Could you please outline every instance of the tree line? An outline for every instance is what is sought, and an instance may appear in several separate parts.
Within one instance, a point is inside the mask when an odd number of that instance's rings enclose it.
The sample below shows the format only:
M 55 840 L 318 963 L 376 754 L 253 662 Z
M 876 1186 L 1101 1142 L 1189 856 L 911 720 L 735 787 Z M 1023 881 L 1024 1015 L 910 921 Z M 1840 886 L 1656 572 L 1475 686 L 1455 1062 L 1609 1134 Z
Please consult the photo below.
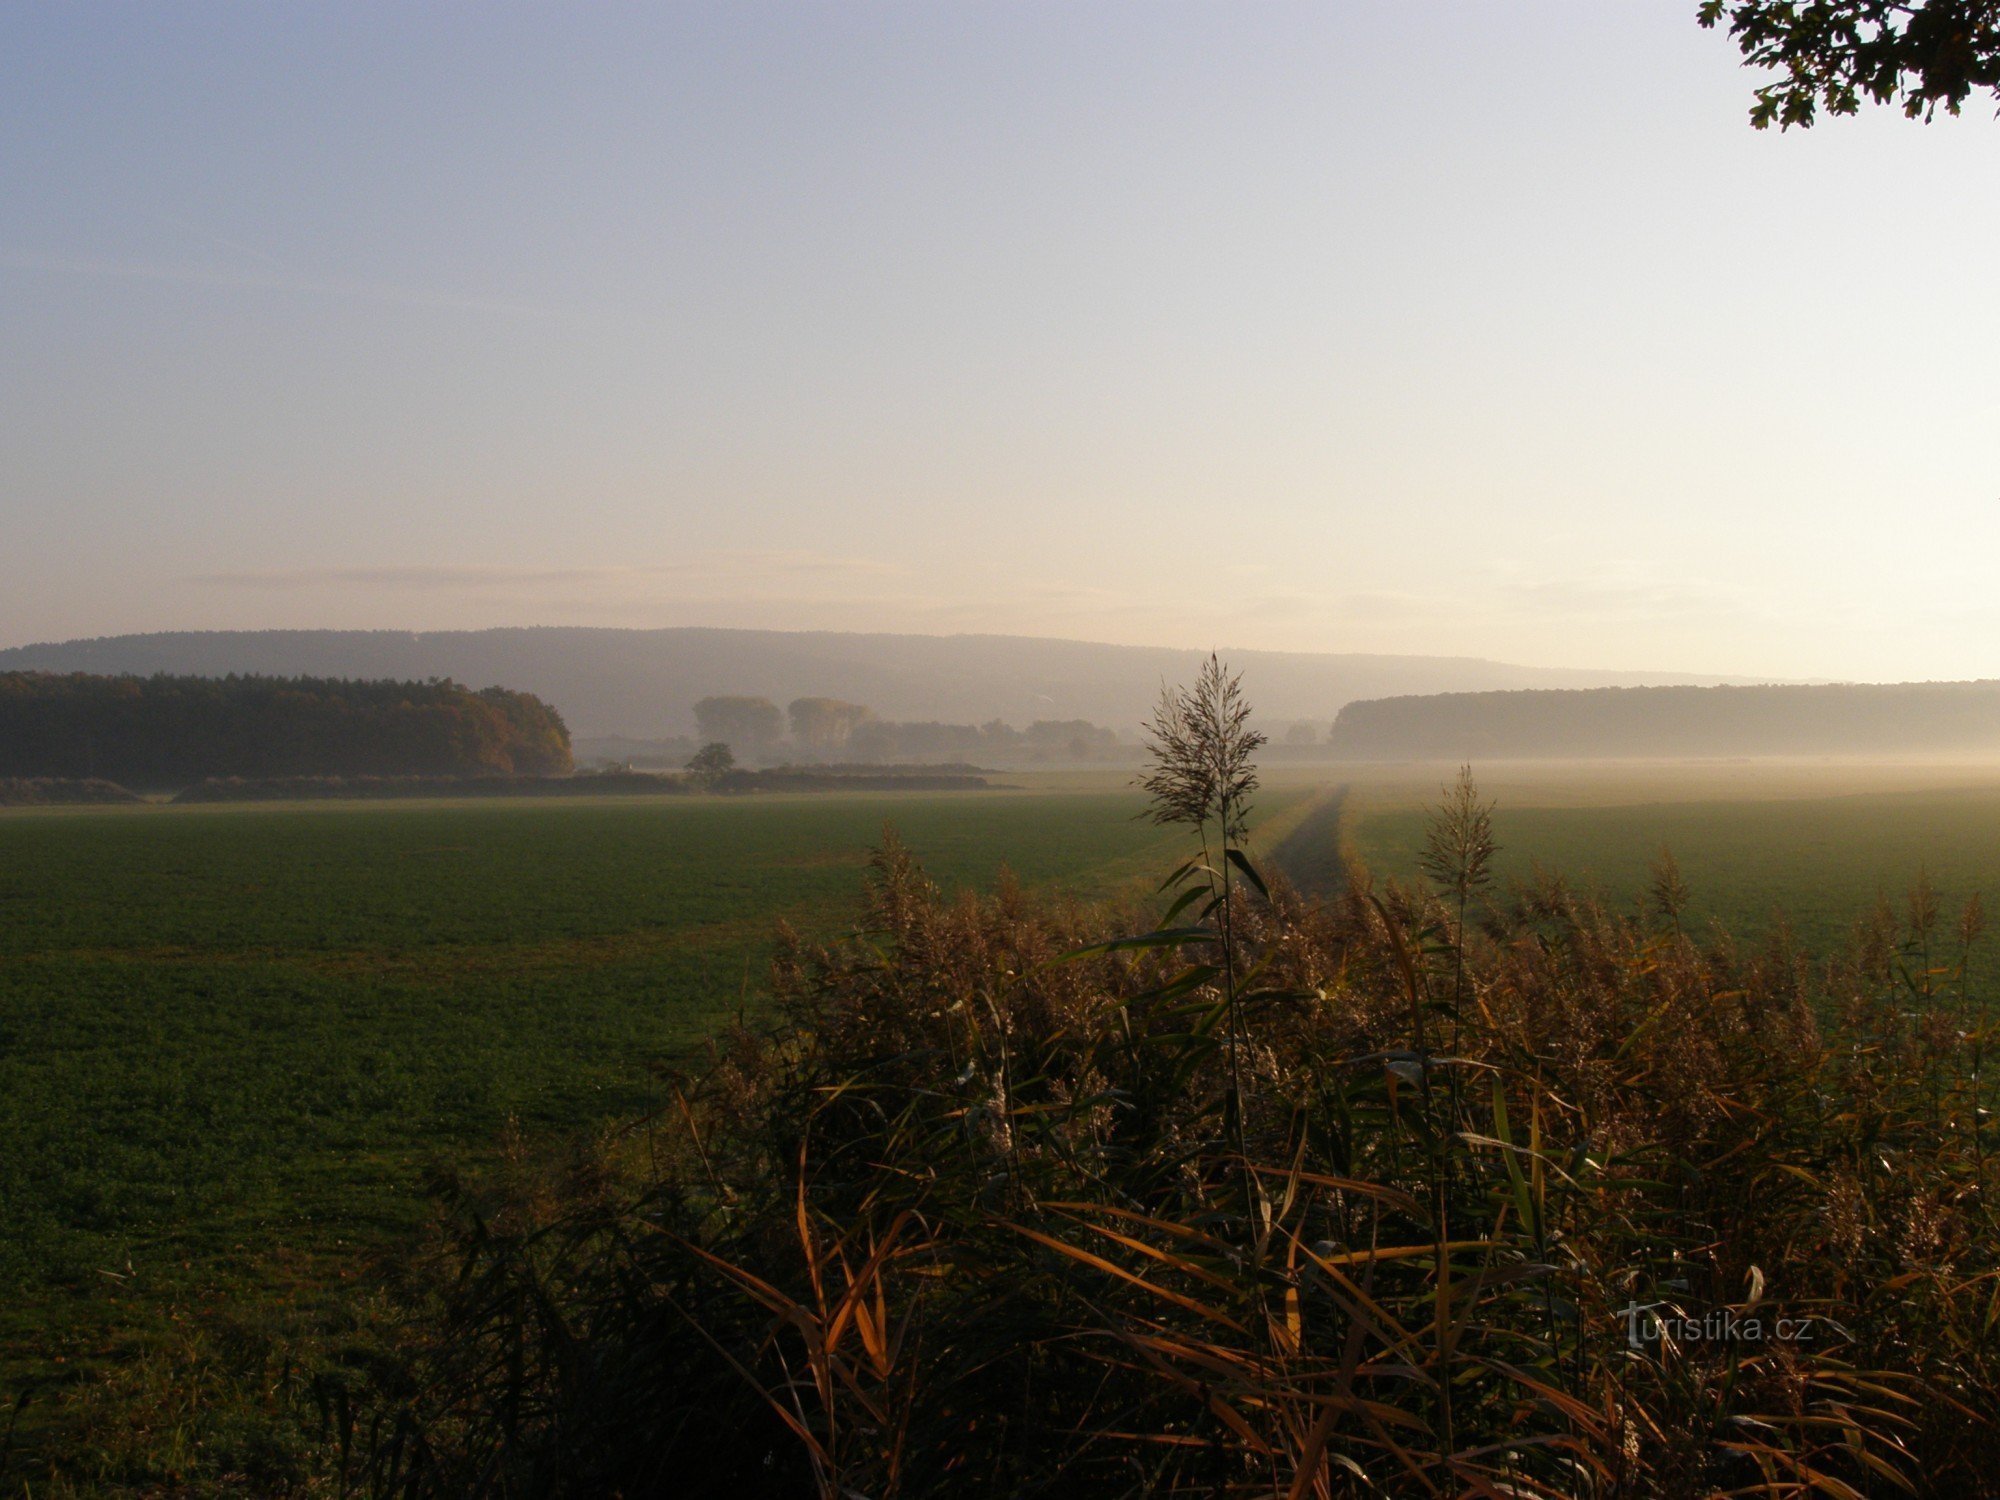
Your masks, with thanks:
M 264 677 L 112 676 L 20 672 L 0 674 L 0 776 L 100 778 L 141 788 L 172 788 L 210 777 L 548 775 L 572 769 L 569 733 L 557 711 L 534 696 L 494 687 L 476 691 L 449 680 L 413 682 Z
M 804 697 L 793 700 L 782 712 L 769 697 L 719 694 L 701 700 L 693 706 L 699 735 L 704 743 L 728 745 L 738 758 L 767 760 L 784 750 L 807 760 L 847 759 L 867 763 L 956 762 L 998 758 L 1089 759 L 1117 752 L 1120 742 L 1115 730 L 1081 719 L 1036 721 L 1023 730 L 997 719 L 981 724 L 877 720 L 867 706 L 830 697 Z
M 2000 681 L 1926 683 L 1652 687 L 1457 693 L 1357 701 L 1342 708 L 1333 727 L 1330 746 L 1339 754 L 1368 758 L 1487 759 L 1498 757 L 1654 757 L 1865 753 L 1922 754 L 1989 750 L 2000 746 Z

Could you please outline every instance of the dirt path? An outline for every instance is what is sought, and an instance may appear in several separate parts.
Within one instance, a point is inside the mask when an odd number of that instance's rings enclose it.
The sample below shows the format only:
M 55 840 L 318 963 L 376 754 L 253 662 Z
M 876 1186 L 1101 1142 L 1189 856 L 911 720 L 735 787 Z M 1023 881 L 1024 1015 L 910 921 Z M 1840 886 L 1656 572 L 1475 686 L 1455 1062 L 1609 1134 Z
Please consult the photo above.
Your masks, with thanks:
M 1326 898 L 1336 896 L 1345 888 L 1346 870 L 1339 845 L 1340 821 L 1348 787 L 1344 784 L 1326 791 L 1298 824 L 1272 851 L 1270 859 L 1301 893 Z

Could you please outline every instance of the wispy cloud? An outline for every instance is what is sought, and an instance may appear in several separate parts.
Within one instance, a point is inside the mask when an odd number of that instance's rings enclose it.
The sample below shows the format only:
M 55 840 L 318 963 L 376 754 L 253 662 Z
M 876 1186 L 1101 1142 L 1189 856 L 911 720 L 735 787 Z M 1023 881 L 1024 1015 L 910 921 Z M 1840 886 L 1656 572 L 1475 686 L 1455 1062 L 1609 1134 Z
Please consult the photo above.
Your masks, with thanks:
M 648 564 L 545 568 L 496 565 L 453 566 L 377 565 L 219 571 L 194 575 L 189 581 L 206 586 L 249 589 L 358 588 L 421 592 L 447 592 L 592 586 L 641 586 L 652 581 L 716 580 L 740 583 L 747 579 L 813 576 L 835 578 L 896 576 L 903 570 L 880 561 L 799 550 L 707 551 L 674 560 Z

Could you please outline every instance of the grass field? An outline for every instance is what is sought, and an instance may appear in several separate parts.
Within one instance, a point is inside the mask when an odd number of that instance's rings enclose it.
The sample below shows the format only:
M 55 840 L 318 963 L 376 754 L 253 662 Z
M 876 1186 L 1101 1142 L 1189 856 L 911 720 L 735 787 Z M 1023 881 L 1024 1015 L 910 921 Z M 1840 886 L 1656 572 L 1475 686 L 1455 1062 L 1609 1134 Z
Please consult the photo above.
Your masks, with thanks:
M 342 1316 L 343 1289 L 422 1218 L 426 1171 L 493 1155 L 509 1131 L 544 1142 L 658 1103 L 654 1066 L 685 1052 L 759 991 L 775 924 L 835 930 L 855 914 L 867 852 L 890 821 L 943 886 L 989 886 L 1000 869 L 1089 898 L 1145 888 L 1169 862 L 1175 839 L 1136 817 L 1142 802 L 1116 778 L 1045 778 L 1033 790 L 956 794 L 31 810 L 0 814 L 0 1286 L 0 1393 L 38 1387 L 21 1429 L 46 1445 L 74 1442 L 64 1405 L 103 1381 L 174 1383 L 185 1375 L 130 1373 L 194 1330 L 222 1327 L 271 1351 L 300 1326 Z M 195 1445 L 231 1442 L 197 1412 L 179 1430 L 90 1437 L 148 1451 L 133 1483 L 204 1469 Z M 1293 790 L 1266 799 L 1274 814 L 1303 799 Z M 126 1462 L 113 1453 L 92 1461 L 101 1474 Z
M 43 1494 L 50 1455 L 108 1489 L 247 1472 L 238 1490 L 264 1487 L 296 1461 L 301 1358 L 365 1359 L 370 1259 L 421 1223 L 430 1170 L 492 1159 L 510 1137 L 546 1144 L 659 1103 L 656 1065 L 684 1054 L 741 1004 L 756 1005 L 774 924 L 836 930 L 854 915 L 867 852 L 889 820 L 944 886 L 988 886 L 1000 869 L 1086 897 L 1144 891 L 1178 855 L 1179 839 L 1137 819 L 1139 797 L 1110 774 L 1023 777 L 1028 789 L 978 794 L 27 810 L 0 814 L 0 1286 L 0 1394 L 36 1389 L 20 1418 L 15 1465 Z M 1964 768 L 1495 767 L 1480 777 L 1498 810 L 1502 877 L 1544 865 L 1624 899 L 1638 892 L 1662 844 L 1673 848 L 1695 893 L 1693 914 L 1753 935 L 1782 906 L 1810 945 L 1831 946 L 1879 891 L 1897 896 L 1921 867 L 1953 898 L 1980 887 L 2000 897 L 2000 776 Z M 1336 834 L 1375 871 L 1408 875 L 1444 768 L 1277 768 L 1264 798 L 1264 846 L 1315 868 Z M 0 1408 L 0 1479 L 9 1417 Z
M 1714 766 L 1687 767 L 1499 768 L 1480 776 L 1482 790 L 1498 804 L 1493 825 L 1502 850 L 1494 865 L 1499 879 L 1527 877 L 1537 866 L 1626 902 L 1640 897 L 1662 848 L 1671 850 L 1692 890 L 1690 920 L 1752 938 L 1768 932 L 1781 913 L 1810 951 L 1828 953 L 1847 939 L 1856 920 L 1882 895 L 1899 904 L 1919 872 L 1926 872 L 1952 913 L 1975 890 L 2000 900 L 2000 782 L 1991 770 L 1964 767 Z M 1378 773 L 1357 779 L 1343 831 L 1348 848 L 1376 873 L 1413 878 L 1428 803 L 1436 801 L 1438 774 Z

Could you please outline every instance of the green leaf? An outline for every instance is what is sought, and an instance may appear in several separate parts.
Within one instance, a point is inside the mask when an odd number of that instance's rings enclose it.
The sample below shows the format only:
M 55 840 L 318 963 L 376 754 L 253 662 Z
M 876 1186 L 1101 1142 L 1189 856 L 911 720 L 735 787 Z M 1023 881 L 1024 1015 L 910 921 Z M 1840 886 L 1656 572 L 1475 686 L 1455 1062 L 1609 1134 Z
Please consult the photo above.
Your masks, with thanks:
M 1493 1082 L 1494 1134 L 1505 1149 L 1500 1152 L 1509 1179 L 1518 1216 L 1522 1225 L 1539 1239 L 1539 1222 L 1526 1180 L 1517 1159 L 1517 1151 L 1511 1131 L 1504 1086 L 1497 1077 Z
M 1160 919 L 1159 927 L 1165 929 L 1189 906 L 1200 899 L 1206 894 L 1206 887 L 1198 886 L 1184 891 L 1172 904 Z
M 1266 901 L 1270 901 L 1270 895 L 1264 880 L 1243 851 L 1233 846 L 1224 851 L 1227 862 L 1237 867 Z

